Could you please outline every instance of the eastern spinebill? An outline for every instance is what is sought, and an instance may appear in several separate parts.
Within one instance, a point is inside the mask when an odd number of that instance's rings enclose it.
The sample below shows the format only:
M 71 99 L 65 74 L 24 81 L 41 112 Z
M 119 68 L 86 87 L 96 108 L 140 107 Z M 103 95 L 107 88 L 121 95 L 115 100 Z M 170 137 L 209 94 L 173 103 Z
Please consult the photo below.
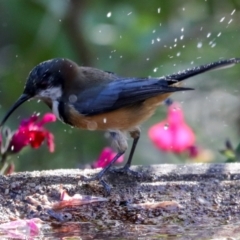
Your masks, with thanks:
M 7 113 L 1 122 L 0 127 L 4 124 L 13 111 L 26 101 L 33 98 L 40 99 L 48 105 L 48 106 L 58 118 L 65 123 L 78 128 L 90 130 L 103 130 L 109 132 L 117 151 L 116 155 L 108 166 L 100 171 L 96 176 L 87 180 L 99 180 L 107 189 L 107 185 L 102 178 L 105 173 L 128 148 L 126 137 L 127 132 L 133 138 L 133 142 L 129 157 L 124 167 L 118 171 L 134 173 L 130 169 L 133 154 L 140 136 L 140 124 L 145 121 L 153 115 L 156 109 L 171 93 L 179 91 L 192 90 L 191 88 L 180 87 L 180 82 L 184 80 L 207 71 L 231 66 L 240 62 L 240 58 L 235 58 L 219 61 L 185 70 L 178 73 L 157 78 L 122 77 L 110 72 L 103 71 L 95 68 L 78 66 L 76 63 L 68 59 L 57 58 L 51 60 L 45 61 L 34 67 L 28 76 L 23 93 L 20 97 Z

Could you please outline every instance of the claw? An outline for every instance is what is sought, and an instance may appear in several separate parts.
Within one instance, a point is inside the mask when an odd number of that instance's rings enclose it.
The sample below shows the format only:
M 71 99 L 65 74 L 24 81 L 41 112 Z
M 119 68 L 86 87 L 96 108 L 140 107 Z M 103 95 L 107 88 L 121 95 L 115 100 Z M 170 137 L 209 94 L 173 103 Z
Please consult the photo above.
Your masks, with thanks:
M 125 165 L 124 167 L 115 169 L 112 169 L 113 172 L 124 174 L 130 175 L 140 178 L 142 177 L 142 174 L 140 172 L 129 169 L 131 168 Z
M 111 186 L 108 184 L 102 179 L 98 181 L 100 182 L 98 183 L 101 183 L 103 187 L 107 194 L 107 196 L 109 196 L 111 192 Z
M 110 195 L 111 189 L 110 185 L 105 182 L 102 178 L 102 175 L 100 174 L 101 172 L 100 173 L 94 176 L 89 178 L 85 177 L 84 177 L 83 181 L 87 182 L 98 181 L 103 187 L 107 194 L 108 195 Z

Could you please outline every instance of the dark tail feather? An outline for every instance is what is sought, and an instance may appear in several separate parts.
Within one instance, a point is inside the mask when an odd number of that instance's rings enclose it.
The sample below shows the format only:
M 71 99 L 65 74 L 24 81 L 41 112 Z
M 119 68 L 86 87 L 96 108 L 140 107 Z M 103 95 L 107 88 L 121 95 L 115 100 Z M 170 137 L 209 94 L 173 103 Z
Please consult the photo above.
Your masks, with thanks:
M 191 77 L 208 71 L 218 69 L 231 67 L 235 65 L 236 64 L 240 63 L 240 58 L 231 58 L 233 59 L 222 60 L 215 62 L 209 64 L 203 65 L 182 71 L 175 74 L 172 74 L 159 79 L 161 80 L 162 79 L 168 80 L 174 83 L 176 81 L 181 81 Z M 171 81 L 172 80 L 174 81 Z

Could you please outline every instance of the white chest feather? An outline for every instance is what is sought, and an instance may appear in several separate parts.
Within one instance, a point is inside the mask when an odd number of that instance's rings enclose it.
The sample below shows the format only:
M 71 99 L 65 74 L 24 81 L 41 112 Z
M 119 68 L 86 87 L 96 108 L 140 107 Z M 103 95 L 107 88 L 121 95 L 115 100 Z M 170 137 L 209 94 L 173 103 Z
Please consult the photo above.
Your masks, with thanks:
M 52 104 L 52 111 L 55 116 L 61 121 L 63 121 L 59 113 L 59 102 L 57 101 L 53 101 Z
M 62 121 L 63 121 L 59 113 L 59 99 L 62 95 L 62 91 L 61 87 L 52 87 L 47 89 L 46 89 L 39 92 L 38 95 L 39 98 L 46 98 L 51 99 L 52 103 L 52 111 L 57 118 Z

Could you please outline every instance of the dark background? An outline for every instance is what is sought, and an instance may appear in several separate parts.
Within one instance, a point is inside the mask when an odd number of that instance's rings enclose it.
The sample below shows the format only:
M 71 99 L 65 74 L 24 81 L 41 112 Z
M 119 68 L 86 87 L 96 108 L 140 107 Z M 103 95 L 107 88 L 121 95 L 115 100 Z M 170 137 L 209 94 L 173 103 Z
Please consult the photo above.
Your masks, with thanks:
M 38 63 L 45 60 L 58 57 L 70 58 L 82 65 L 95 67 L 114 72 L 124 76 L 160 76 L 223 58 L 240 57 L 240 1 L 198 0 L 187 1 L 179 0 L 126 1 L 122 0 L 83 1 L 79 0 L 34 0 L 23 1 L 11 0 L 0 1 L 0 117 L 2 117 L 21 93 L 28 73 Z M 178 93 L 173 95 L 174 100 L 182 103 L 185 114 L 186 120 L 196 133 L 198 145 L 205 149 L 210 149 L 215 157 L 215 161 L 224 161 L 218 152 L 224 145 L 226 138 L 230 138 L 235 146 L 239 140 L 239 119 L 240 107 L 239 100 L 240 78 L 240 64 L 232 68 L 207 73 L 187 81 L 184 85 L 197 89 L 192 92 Z M 89 163 L 95 160 L 103 147 L 110 145 L 103 132 L 92 132 L 73 129 L 59 121 L 46 127 L 54 133 L 56 141 L 56 150 L 53 154 L 49 153 L 45 145 L 38 150 L 26 148 L 19 154 L 12 157 L 16 159 L 17 170 L 25 170 L 59 168 L 74 168 L 81 164 Z M 155 115 L 142 126 L 142 136 L 134 158 L 134 164 L 146 164 L 185 161 L 173 155 L 162 153 L 153 146 L 147 136 L 148 128 L 166 117 L 166 106 L 158 109 Z M 32 101 L 26 103 L 14 113 L 7 123 L 12 129 L 16 129 L 21 119 L 28 117 L 35 111 L 42 114 L 50 110 L 43 104 Z

